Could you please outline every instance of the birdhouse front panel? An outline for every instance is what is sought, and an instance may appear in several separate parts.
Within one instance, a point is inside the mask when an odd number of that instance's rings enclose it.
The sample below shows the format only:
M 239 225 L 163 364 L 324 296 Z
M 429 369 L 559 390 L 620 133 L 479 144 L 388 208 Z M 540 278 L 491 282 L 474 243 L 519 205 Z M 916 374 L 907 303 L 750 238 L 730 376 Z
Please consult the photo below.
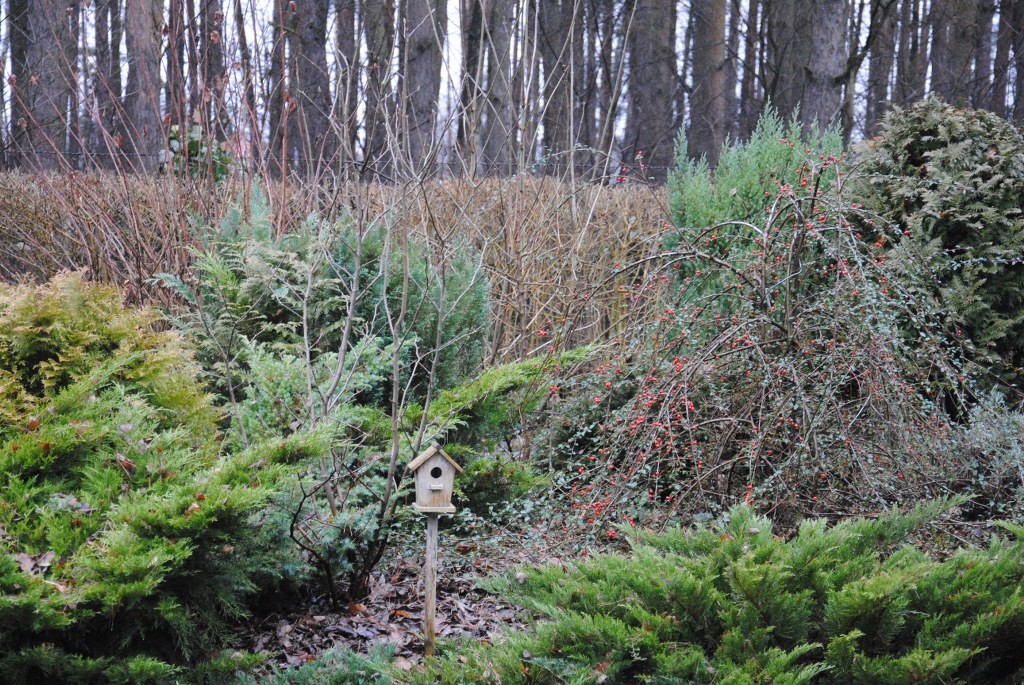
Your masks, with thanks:
M 445 513 L 453 513 L 455 509 L 451 502 L 454 485 L 454 468 L 438 453 L 424 462 L 416 472 L 416 508 L 421 511 Z
M 454 488 L 454 476 L 462 470 L 458 464 L 436 445 L 433 445 L 409 464 L 409 468 L 414 471 L 415 479 L 416 500 L 414 506 L 417 510 L 426 513 L 454 513 L 456 510 L 451 501 Z

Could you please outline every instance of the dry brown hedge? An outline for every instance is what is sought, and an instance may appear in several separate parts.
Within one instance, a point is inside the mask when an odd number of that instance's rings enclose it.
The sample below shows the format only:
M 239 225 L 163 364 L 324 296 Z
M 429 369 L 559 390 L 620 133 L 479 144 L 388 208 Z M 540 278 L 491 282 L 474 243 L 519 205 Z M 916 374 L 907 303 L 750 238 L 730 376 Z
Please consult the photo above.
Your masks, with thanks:
M 491 360 L 517 358 L 543 347 L 561 331 L 566 344 L 590 343 L 613 337 L 636 312 L 627 309 L 623 290 L 648 277 L 645 267 L 628 265 L 656 253 L 668 217 L 665 190 L 632 183 L 613 187 L 586 184 L 570 185 L 554 179 L 523 176 L 509 179 L 451 180 L 389 186 L 349 184 L 311 187 L 292 182 L 270 181 L 265 186 L 278 232 L 288 231 L 313 212 L 329 220 L 348 212 L 359 222 L 383 221 L 449 244 L 471 244 L 481 251 L 492 288 L 495 323 L 491 346 Z M 48 175 L 0 174 L 0 278 L 11 281 L 26 277 L 45 278 L 63 269 L 87 269 L 94 279 L 121 285 L 132 300 L 154 300 L 165 296 L 146 285 L 147 279 L 159 271 L 187 274 L 194 227 L 218 221 L 234 202 L 244 202 L 252 183 L 238 178 L 221 185 L 171 178 L 80 174 Z

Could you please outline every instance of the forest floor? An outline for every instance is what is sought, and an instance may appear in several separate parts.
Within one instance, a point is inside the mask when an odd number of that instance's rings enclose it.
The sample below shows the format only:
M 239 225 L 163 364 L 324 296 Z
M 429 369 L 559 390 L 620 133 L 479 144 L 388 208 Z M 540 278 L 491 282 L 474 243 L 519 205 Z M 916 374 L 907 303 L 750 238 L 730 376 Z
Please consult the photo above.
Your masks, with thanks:
M 332 608 L 325 598 L 311 596 L 291 611 L 272 613 L 256 618 L 242 631 L 235 647 L 244 652 L 265 654 L 268 658 L 257 672 L 264 675 L 274 668 L 285 669 L 308 663 L 332 648 L 345 647 L 364 654 L 380 646 L 392 647 L 397 666 L 408 668 L 421 661 L 424 649 L 423 630 L 424 585 L 422 572 L 424 539 L 403 535 L 402 539 L 393 541 L 388 552 L 372 576 L 370 594 L 360 602 Z M 528 627 L 528 613 L 480 587 L 480 580 L 513 570 L 517 566 L 561 561 L 552 548 L 533 543 L 530 536 L 518 537 L 500 536 L 469 538 L 448 535 L 442 530 L 439 550 L 437 632 L 440 639 L 469 639 L 488 643 L 500 638 L 501 632 Z

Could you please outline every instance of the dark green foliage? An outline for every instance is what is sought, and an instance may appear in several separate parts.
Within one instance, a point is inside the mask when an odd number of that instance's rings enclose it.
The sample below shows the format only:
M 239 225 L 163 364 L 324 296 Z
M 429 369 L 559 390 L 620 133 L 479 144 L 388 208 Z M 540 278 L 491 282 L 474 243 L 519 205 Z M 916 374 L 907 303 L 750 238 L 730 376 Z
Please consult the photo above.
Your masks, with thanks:
M 686 156 L 686 140 L 681 137 L 676 148 L 676 167 L 668 178 L 670 211 L 675 227 L 703 230 L 721 223 L 750 220 L 761 214 L 766 202 L 771 202 L 779 184 L 789 182 L 800 168 L 810 159 L 817 160 L 819 156 L 840 155 L 842 148 L 838 131 L 808 136 L 796 125 L 787 126 L 773 109 L 768 108 L 762 115 L 749 141 L 740 144 L 728 143 L 723 147 L 718 165 L 712 171 L 705 160 L 693 161 Z
M 676 167 L 670 174 L 668 180 L 670 213 L 676 230 L 668 234 L 664 244 L 671 249 L 687 246 L 699 246 L 711 258 L 732 261 L 731 252 L 749 250 L 750 229 L 746 222 L 758 222 L 772 203 L 778 200 L 780 189 L 800 178 L 802 182 L 829 185 L 836 179 L 832 169 L 815 179 L 806 173 L 808 168 L 820 165 L 820 161 L 841 155 L 842 147 L 839 132 L 835 130 L 822 134 L 806 134 L 797 123 L 787 126 L 770 106 L 759 119 L 757 127 L 747 142 L 724 144 L 718 165 L 712 170 L 704 159 L 693 161 L 687 157 L 687 147 L 682 128 L 676 151 Z M 683 263 L 677 269 L 679 277 L 693 276 L 695 270 L 701 271 L 701 277 L 690 284 L 685 292 L 692 298 L 720 289 L 722 283 L 720 269 Z M 807 194 L 805 185 L 794 187 L 798 193 Z
M 193 285 L 164 273 L 158 279 L 174 288 L 191 306 L 179 323 L 198 339 L 199 359 L 217 380 L 217 388 L 227 399 L 244 397 L 250 349 L 254 344 L 266 345 L 276 354 L 291 354 L 306 362 L 328 353 L 358 356 L 358 346 L 391 347 L 397 330 L 406 372 L 421 393 L 434 367 L 436 387 L 448 387 L 476 372 L 481 361 L 489 308 L 487 281 L 467 251 L 434 252 L 423 240 L 409 236 L 404 243 L 384 225 L 358 226 L 345 219 L 331 224 L 312 216 L 296 229 L 275 237 L 266 200 L 257 191 L 245 212 L 236 208 L 216 230 L 200 229 L 201 248 L 195 252 Z M 359 389 L 361 402 L 380 402 L 388 389 L 382 383 Z
M 219 455 L 214 409 L 199 380 L 199 370 L 176 334 L 155 332 L 153 312 L 126 307 L 115 289 L 88 284 L 76 275 L 64 274 L 44 286 L 5 287 L 0 292 L 0 376 L 4 384 L 0 444 L 0 683 L 50 682 L 142 683 L 175 682 L 188 660 L 203 660 L 203 651 L 217 644 L 231 621 L 246 613 L 246 600 L 275 557 L 249 521 L 272 493 L 268 488 L 282 472 L 255 450 L 231 457 Z
M 891 232 L 864 227 L 864 239 L 911 243 L 928 261 L 947 307 L 963 321 L 967 332 L 979 348 L 995 353 L 1009 368 L 1001 374 L 1008 380 L 1019 380 L 1024 359 L 1024 141 L 1020 129 L 988 112 L 958 109 L 932 96 L 906 109 L 893 111 L 885 119 L 881 135 L 863 145 L 858 155 L 858 182 L 853 186 L 859 201 L 881 213 L 893 225 Z
M 1023 674 L 1018 653 L 1024 646 L 1024 600 L 1018 582 L 1024 570 L 1024 542 L 996 539 L 984 550 L 961 550 L 943 562 L 930 559 L 909 542 L 913 533 L 951 505 L 939 502 L 872 520 L 846 520 L 828 529 L 823 521 L 805 521 L 794 538 L 786 542 L 773 535 L 770 521 L 742 507 L 733 508 L 722 526 L 641 535 L 629 557 L 609 554 L 571 565 L 524 569 L 525 578 L 501 580 L 494 588 L 546 617 L 530 634 L 515 634 L 493 647 L 456 649 L 409 682 L 574 683 L 814 683 L 875 685 L 879 683 L 1016 683 Z
M 464 507 L 476 515 L 492 521 L 521 516 L 524 502 L 537 489 L 549 481 L 534 473 L 529 463 L 505 457 L 487 455 L 470 460 L 456 487 L 456 496 L 460 509 Z
M 441 390 L 464 381 L 479 370 L 487 327 L 488 287 L 478 265 L 467 251 L 435 246 L 407 231 L 379 223 L 367 227 L 346 219 L 331 223 L 313 217 L 291 231 L 275 236 L 265 199 L 257 193 L 246 213 L 236 209 L 216 231 L 202 230 L 191 284 L 167 275 L 159 277 L 182 296 L 188 305 L 178 323 L 198 341 L 199 357 L 230 415 L 226 444 L 233 449 L 307 435 L 305 455 L 294 466 L 299 475 L 268 512 L 267 525 L 288 533 L 314 565 L 331 601 L 364 594 L 370 573 L 382 555 L 397 505 L 405 499 L 404 467 L 418 445 L 469 421 L 465 404 L 442 403 L 441 414 L 422 407 Z

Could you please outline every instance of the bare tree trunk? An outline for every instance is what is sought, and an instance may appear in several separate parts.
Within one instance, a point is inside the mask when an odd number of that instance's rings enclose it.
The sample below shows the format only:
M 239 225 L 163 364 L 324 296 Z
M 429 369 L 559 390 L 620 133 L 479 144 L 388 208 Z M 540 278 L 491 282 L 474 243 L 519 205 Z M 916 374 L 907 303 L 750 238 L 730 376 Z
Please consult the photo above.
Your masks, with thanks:
M 74 45 L 74 49 L 70 55 L 69 66 L 73 80 L 71 86 L 69 107 L 67 158 L 72 169 L 79 170 L 84 169 L 81 111 L 81 94 L 78 76 L 78 56 L 87 54 L 87 47 L 83 41 L 82 22 L 82 7 L 78 4 L 68 7 L 69 30 L 71 34 L 70 38 Z
M 166 137 L 160 114 L 161 79 L 160 74 L 160 40 L 163 17 L 161 0 L 129 0 L 126 7 L 126 19 L 125 30 L 128 61 L 128 81 L 124 100 L 126 113 L 125 140 L 129 161 L 136 171 L 148 173 L 156 170 L 159 163 L 159 153 L 166 147 Z
M 511 31 L 515 18 L 515 4 L 509 0 L 492 0 L 484 24 L 484 37 L 487 63 L 486 106 L 480 132 L 481 144 L 481 161 L 483 173 L 489 175 L 503 175 L 512 172 L 512 146 L 517 142 L 512 85 L 512 52 Z
M 402 124 L 401 132 L 403 160 L 413 175 L 432 174 L 436 151 L 437 108 L 440 91 L 441 74 L 447 18 L 447 0 L 406 0 L 403 6 L 404 47 L 401 84 Z
M 69 130 L 68 110 L 76 84 L 75 62 L 77 46 L 72 31 L 66 3 L 62 0 L 33 0 L 33 2 L 12 2 L 9 8 L 12 51 L 12 64 L 14 70 L 12 134 L 15 155 L 18 165 L 44 170 L 56 170 L 65 167 Z
M 804 88 L 808 47 L 798 34 L 797 21 L 806 19 L 798 16 L 798 0 L 770 0 L 766 6 L 766 81 L 765 86 L 766 96 L 784 119 L 789 120 L 798 109 Z
M 751 0 L 748 4 L 748 13 L 744 45 L 743 74 L 741 81 L 741 90 L 739 120 L 739 139 L 748 139 L 755 129 L 764 102 L 758 87 L 758 81 L 762 52 L 758 49 L 762 39 L 762 30 L 759 11 L 761 4 L 760 0 Z
M 356 21 L 356 0 L 335 0 L 336 12 L 336 30 L 335 34 L 337 63 L 336 72 L 336 101 L 334 118 L 339 161 L 343 165 L 351 164 L 355 158 L 355 146 L 358 129 L 357 108 L 359 89 L 359 57 L 358 46 L 359 42 Z
M 800 116 L 802 124 L 809 129 L 825 130 L 840 119 L 843 100 L 843 87 L 846 82 L 849 47 L 846 28 L 850 17 L 850 0 L 812 0 L 804 8 L 809 14 L 801 14 L 801 24 L 807 28 L 798 32 L 807 48 L 800 53 L 806 55 L 805 71 L 806 79 L 800 101 Z
M 263 169 L 263 154 L 261 129 L 259 123 L 256 101 L 252 57 L 245 29 L 245 14 L 243 10 L 242 0 L 233 0 L 234 15 L 236 35 L 238 36 L 240 57 L 243 77 L 243 104 L 249 129 L 248 142 L 249 152 L 258 168 Z
M 181 126 L 186 125 L 187 111 L 187 102 L 185 76 L 185 21 L 183 0 L 168 0 L 168 14 L 167 35 L 168 51 L 167 80 L 165 86 L 165 93 L 166 111 L 172 123 Z
M 996 8 L 995 0 L 980 0 L 977 10 L 978 14 L 976 41 L 973 58 L 974 64 L 974 78 L 971 84 L 971 103 L 974 108 L 990 110 L 992 106 L 993 82 L 992 62 L 993 56 L 993 25 Z
M 538 0 L 539 28 L 538 45 L 544 72 L 544 93 L 545 107 L 542 116 L 543 133 L 542 142 L 549 172 L 558 174 L 573 166 L 573 153 L 575 149 L 577 128 L 574 96 L 576 71 L 574 61 L 574 43 L 578 40 L 577 36 L 583 29 L 577 23 L 574 0 Z
M 930 23 L 924 18 L 924 0 L 902 0 L 899 27 L 899 46 L 896 81 L 894 91 L 893 103 L 898 106 L 905 106 L 923 97 L 925 93 L 925 82 L 928 60 L 929 33 Z
M 298 5 L 296 28 L 298 39 L 298 50 L 295 56 L 297 80 L 293 87 L 293 94 L 297 101 L 296 120 L 300 134 L 296 143 L 300 148 L 299 155 L 302 162 L 302 171 L 307 178 L 316 178 L 329 165 L 333 165 L 336 152 L 336 139 L 331 129 L 330 119 L 333 105 L 326 53 L 326 41 L 329 0 L 307 0 Z
M 601 64 L 601 75 L 598 98 L 598 103 L 601 114 L 597 124 L 598 132 L 597 147 L 599 152 L 609 160 L 611 154 L 617 116 L 621 98 L 622 86 L 623 61 L 625 54 L 625 41 L 621 38 L 625 32 L 621 30 L 627 19 L 616 16 L 616 3 L 612 0 L 599 0 L 597 15 L 601 34 L 600 60 Z
M 394 0 L 363 4 L 364 37 L 367 51 L 367 69 L 365 138 L 366 142 L 361 175 L 365 178 L 380 178 L 389 176 L 392 168 L 389 130 L 390 120 L 395 110 L 391 80 L 391 58 L 394 46 Z
M 117 148 L 116 142 L 115 111 L 120 98 L 120 80 L 119 53 L 112 50 L 112 35 L 116 37 L 116 42 L 120 42 L 120 32 L 113 29 L 121 23 L 112 21 L 112 14 L 120 15 L 116 0 L 97 0 L 96 7 L 94 36 L 96 63 L 92 81 L 92 89 L 96 104 L 96 110 L 92 122 L 91 151 L 94 155 L 97 165 L 101 168 L 111 169 L 115 167 Z
M 895 58 L 897 21 L 896 0 L 872 0 L 874 7 L 872 13 L 877 23 L 876 36 L 869 50 L 870 58 L 868 73 L 864 130 L 867 137 L 871 137 L 877 134 L 882 119 L 889 105 L 889 84 Z
M 457 143 L 460 154 L 472 173 L 476 173 L 477 135 L 483 110 L 481 103 L 483 91 L 483 69 L 485 61 L 483 57 L 483 0 L 462 0 L 461 5 L 462 49 L 462 76 Z
M 742 0 L 731 0 L 728 5 L 727 25 L 728 23 L 724 68 L 725 72 L 724 87 L 724 118 L 726 134 L 734 140 L 739 136 L 738 122 L 738 104 L 736 92 L 739 79 L 740 49 L 740 26 L 743 20 L 742 15 Z
M 200 0 L 199 22 L 200 32 L 199 40 L 200 60 L 200 70 L 202 85 L 201 97 L 203 116 L 202 127 L 205 135 L 216 141 L 225 141 L 230 131 L 231 125 L 226 99 L 226 77 L 223 41 L 224 19 L 222 0 Z
M 693 26 L 693 89 L 690 99 L 690 124 L 687 139 L 687 155 L 693 159 L 705 158 L 712 167 L 716 166 L 722 145 L 726 137 L 725 107 L 726 67 L 726 0 L 692 0 L 691 7 Z
M 647 166 L 642 175 L 656 182 L 664 181 L 673 161 L 676 132 L 672 106 L 675 87 L 676 61 L 675 45 L 676 3 L 672 0 L 638 0 L 628 41 L 629 46 L 630 84 L 624 146 L 624 159 Z
M 933 0 L 932 11 L 932 29 L 933 33 L 931 63 L 932 80 L 930 89 L 950 103 L 965 105 L 969 103 L 972 77 L 971 68 L 977 42 L 977 6 L 974 0 Z
M 284 179 L 289 172 L 289 160 L 288 147 L 290 143 L 288 134 L 289 116 L 294 106 L 294 101 L 289 91 L 288 73 L 290 60 L 288 36 L 291 30 L 293 15 L 287 0 L 274 0 L 273 13 L 273 38 L 271 46 L 268 101 L 269 144 L 268 157 L 271 161 L 272 171 Z
M 600 153 L 605 156 L 606 161 L 610 161 L 615 133 L 615 126 L 620 106 L 624 67 L 623 61 L 625 54 L 624 26 L 629 20 L 616 14 L 617 7 L 624 7 L 611 0 L 599 0 L 598 19 L 600 24 L 602 64 L 599 75 L 599 99 L 600 117 L 597 123 L 598 131 L 597 147 Z M 632 14 L 623 12 L 628 16 Z
M 1021 4 L 1012 0 L 1000 0 L 999 7 L 999 19 L 993 75 L 991 108 L 994 113 L 1005 118 L 1007 114 L 1006 102 L 1011 50 L 1014 40 L 1014 32 L 1012 28 L 1012 6 Z
M 1024 82 L 1024 2 L 1017 1 L 1013 2 L 1007 12 L 1014 36 L 1013 42 L 1014 64 L 1017 81 L 1016 86 L 1016 96 L 1013 103 L 1012 112 L 1013 119 L 1018 122 L 1024 121 Z

